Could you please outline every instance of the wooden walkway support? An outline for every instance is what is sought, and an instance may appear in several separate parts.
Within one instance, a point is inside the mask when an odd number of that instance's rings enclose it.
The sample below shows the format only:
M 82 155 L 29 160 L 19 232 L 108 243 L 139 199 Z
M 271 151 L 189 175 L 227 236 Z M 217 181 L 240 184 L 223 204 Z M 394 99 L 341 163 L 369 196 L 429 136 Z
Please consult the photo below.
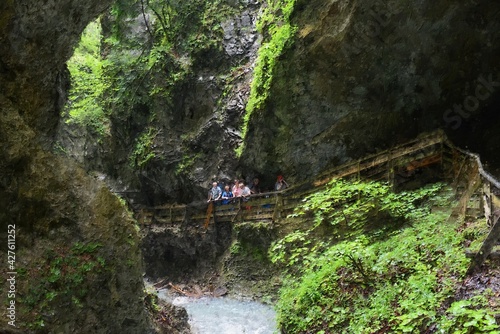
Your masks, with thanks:
M 463 156 L 463 164 L 471 166 L 475 172 L 475 176 L 479 181 L 477 194 L 480 198 L 480 203 L 479 212 L 486 218 L 487 224 L 491 228 L 488 234 L 477 253 L 471 254 L 472 260 L 467 272 L 469 274 L 474 273 L 494 251 L 500 240 L 500 182 L 485 170 L 478 155 L 463 150 L 458 148 L 453 148 Z M 465 214 L 465 207 L 463 214 Z
M 492 252 L 494 248 L 497 244 L 499 240 L 500 232 L 500 214 L 494 218 L 493 226 L 488 235 L 484 241 L 479 251 L 474 255 L 470 265 L 468 269 L 467 274 L 471 274 L 478 268 L 482 265 L 487 258 Z
M 212 215 L 214 206 L 214 202 L 210 202 L 208 205 L 205 221 L 204 226 L 205 229 L 207 229 L 210 222 L 210 219 Z
M 187 222 L 200 223 L 207 229 L 212 220 L 217 223 L 222 222 L 260 221 L 267 220 L 273 221 L 287 216 L 300 204 L 305 197 L 321 189 L 334 179 L 353 177 L 374 180 L 386 180 L 395 183 L 398 176 L 409 177 L 418 169 L 434 166 L 439 166 L 450 179 L 454 181 L 454 185 L 461 196 L 459 204 L 449 219 L 459 219 L 465 215 L 471 198 L 480 198 L 481 205 L 476 208 L 478 214 L 486 217 L 491 230 L 478 253 L 472 254 L 473 260 L 469 269 L 469 274 L 480 266 L 492 252 L 500 238 L 500 182 L 484 170 L 478 155 L 456 148 L 446 137 L 443 131 L 437 131 L 380 153 L 371 155 L 322 172 L 316 179 L 297 184 L 283 191 L 253 195 L 247 200 L 235 199 L 229 204 L 223 205 L 219 202 L 214 203 L 196 202 L 186 205 L 168 204 L 160 206 L 139 208 L 136 212 L 136 218 L 141 225 L 162 224 L 179 224 Z

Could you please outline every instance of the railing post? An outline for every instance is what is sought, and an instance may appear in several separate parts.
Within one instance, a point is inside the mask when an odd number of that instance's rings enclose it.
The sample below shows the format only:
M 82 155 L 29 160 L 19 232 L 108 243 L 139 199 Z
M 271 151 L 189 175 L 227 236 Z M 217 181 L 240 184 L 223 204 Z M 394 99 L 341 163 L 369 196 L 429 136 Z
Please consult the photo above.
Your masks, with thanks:
M 275 221 L 277 217 L 278 218 L 281 218 L 281 210 L 280 197 L 280 193 L 276 194 L 276 199 L 274 209 L 273 216 L 272 220 Z
M 243 208 L 243 201 L 242 197 L 239 197 L 239 210 L 241 221 L 242 223 L 244 220 L 244 211 L 242 210 Z
M 217 201 L 214 201 L 213 206 L 213 212 L 212 212 L 214 224 L 215 224 L 216 220 L 216 215 Z
M 440 168 L 443 175 L 443 177 L 445 173 L 444 172 L 444 139 L 442 135 L 441 134 L 440 149 Z
M 360 169 L 360 165 L 361 159 L 359 159 L 357 165 L 357 180 L 359 181 L 361 180 L 360 171 L 361 171 Z
M 490 255 L 493 248 L 500 235 L 500 216 L 492 215 L 492 222 L 493 226 L 488 235 L 484 241 L 480 249 L 471 262 L 469 267 L 467 271 L 467 275 L 474 273 L 475 269 L 482 265 L 488 256 Z
M 394 183 L 395 179 L 394 174 L 394 166 L 391 151 L 389 151 L 388 156 L 388 177 L 387 175 L 389 186 L 390 186 L 393 191 L 395 186 Z
M 184 212 L 183 223 L 188 222 L 188 212 L 187 205 L 185 205 L 184 208 Z
M 483 191 L 482 202 L 484 202 L 483 205 L 482 212 L 486 218 L 487 220 L 487 226 L 491 226 L 493 218 L 492 215 L 495 210 L 494 209 L 492 205 L 491 185 L 488 181 L 484 182 Z
M 284 198 L 282 194 L 283 193 L 279 193 L 278 196 L 280 205 L 279 218 L 283 218 L 284 216 L 284 206 L 285 206 L 284 202 Z

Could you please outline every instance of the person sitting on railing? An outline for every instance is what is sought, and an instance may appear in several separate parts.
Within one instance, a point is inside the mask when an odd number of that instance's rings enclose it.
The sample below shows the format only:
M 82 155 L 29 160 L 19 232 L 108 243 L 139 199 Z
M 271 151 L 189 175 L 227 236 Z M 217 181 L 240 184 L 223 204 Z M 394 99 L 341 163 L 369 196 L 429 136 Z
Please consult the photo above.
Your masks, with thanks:
M 221 198 L 222 194 L 222 190 L 221 189 L 218 185 L 217 182 L 213 182 L 212 184 L 212 188 L 210 189 L 208 194 L 208 198 L 207 202 L 213 201 L 217 201 Z
M 275 184 L 275 191 L 280 191 L 284 190 L 289 187 L 288 186 L 287 182 L 284 179 L 282 175 L 278 175 L 277 180 L 277 182 Z
M 230 186 L 227 184 L 226 184 L 221 196 L 222 200 L 222 204 L 224 204 L 225 205 L 230 203 L 232 198 L 234 197 L 232 191 L 230 190 Z

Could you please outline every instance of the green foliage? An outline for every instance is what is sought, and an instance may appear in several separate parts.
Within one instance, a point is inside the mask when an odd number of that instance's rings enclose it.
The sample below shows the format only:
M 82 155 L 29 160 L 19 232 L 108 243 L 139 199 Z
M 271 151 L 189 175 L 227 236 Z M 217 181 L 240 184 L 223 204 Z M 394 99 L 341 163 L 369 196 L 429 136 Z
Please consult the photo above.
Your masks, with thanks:
M 162 36 L 164 44 L 182 53 L 187 52 L 200 51 L 201 49 L 218 48 L 220 47 L 217 42 L 222 35 L 221 22 L 229 15 L 235 12 L 225 1 L 218 0 L 209 2 L 200 0 L 186 1 L 171 0 L 169 1 L 149 0 L 147 3 L 148 8 L 154 15 L 156 19 L 155 32 L 155 36 Z
M 154 146 L 155 130 L 143 127 L 157 118 L 163 117 L 162 112 L 170 112 L 174 117 L 173 122 L 178 122 L 179 113 L 175 110 L 179 102 L 178 93 L 186 89 L 185 85 L 194 78 L 194 74 L 198 68 L 212 61 L 222 61 L 222 47 L 223 31 L 221 23 L 236 11 L 227 1 L 219 0 L 209 2 L 200 0 L 187 1 L 171 0 L 147 0 L 140 2 L 128 0 L 118 0 L 113 5 L 108 15 L 103 17 L 107 28 L 103 39 L 102 52 L 104 58 L 102 80 L 105 84 L 103 106 L 112 122 L 121 130 L 125 147 L 130 147 L 128 166 L 134 170 L 147 168 L 147 164 L 155 157 Z M 193 162 L 192 158 L 181 161 L 177 172 L 181 172 Z M 141 135 L 136 137 L 137 129 L 141 129 Z M 144 30 L 137 30 L 139 23 Z M 178 124 L 178 129 L 182 131 L 182 124 Z
M 195 161 L 201 157 L 201 156 L 200 152 L 196 154 L 186 154 L 184 155 L 182 160 L 177 166 L 176 172 L 175 170 L 176 175 L 179 175 L 186 171 L 189 168 L 195 163 Z
M 69 247 L 61 247 L 47 252 L 46 257 L 46 261 L 38 266 L 36 270 L 26 273 L 31 283 L 28 293 L 20 297 L 20 304 L 26 308 L 26 321 L 25 325 L 29 328 L 36 329 L 43 327 L 43 320 L 38 316 L 43 312 L 49 314 L 59 305 L 65 305 L 78 307 L 82 307 L 83 300 L 87 294 L 89 281 L 96 277 L 105 271 L 105 260 L 97 254 L 102 245 L 95 243 L 82 243 L 78 242 Z
M 487 301 L 483 296 L 476 296 L 466 300 L 461 300 L 453 303 L 448 309 L 439 324 L 439 328 L 444 332 L 457 334 L 480 333 L 498 333 L 499 327 L 496 323 L 496 321 L 492 314 L 483 308 Z
M 462 248 L 463 234 L 457 232 L 460 223 L 449 223 L 447 219 L 451 209 L 449 197 L 451 192 L 441 184 L 432 185 L 410 192 L 392 193 L 387 186 L 377 183 L 334 181 L 322 192 L 309 196 L 295 214 L 303 219 L 311 218 L 313 228 L 303 231 L 296 231 L 274 244 L 270 254 L 272 260 L 283 265 L 288 273 L 277 304 L 278 322 L 286 333 L 420 333 L 436 327 L 447 333 L 461 333 L 492 332 L 499 329 L 490 312 L 481 307 L 480 298 L 455 302 L 448 308 L 448 302 L 454 295 L 456 286 L 465 274 L 468 263 Z M 322 225 L 332 226 L 331 234 L 345 219 L 350 230 L 358 229 L 357 233 L 348 233 L 350 239 L 342 239 L 326 237 L 318 241 L 312 234 Z M 386 230 L 384 239 L 373 230 L 363 232 L 364 224 L 378 219 L 388 220 L 400 228 Z M 430 207 L 443 206 L 432 214 Z M 384 230 L 383 224 L 374 224 Z
M 161 310 L 161 306 L 158 304 L 159 300 L 158 294 L 156 290 L 152 287 L 146 287 L 146 289 L 144 289 L 144 293 L 145 297 L 144 298 L 144 302 L 146 307 L 150 312 L 155 313 L 159 312 Z
M 119 117 L 127 117 L 134 105 L 141 104 L 149 105 L 153 102 L 150 98 L 158 98 L 164 104 L 170 105 L 174 90 L 193 74 L 193 67 L 197 65 L 193 60 L 202 59 L 201 55 L 212 50 L 221 51 L 223 33 L 221 22 L 234 11 L 225 1 L 219 0 L 208 2 L 200 0 L 189 1 L 167 0 L 169 1 L 147 0 L 140 5 L 129 0 L 120 0 L 114 4 L 112 10 L 113 34 L 105 40 L 108 49 L 106 75 L 112 89 L 108 91 L 110 106 Z M 145 15 L 151 17 L 147 26 L 148 43 L 144 43 L 139 36 L 130 33 L 126 22 Z
M 101 28 L 99 22 L 96 21 L 89 24 L 83 33 L 79 44 L 70 60 L 67 63 L 71 78 L 71 88 L 69 94 L 68 108 L 69 114 L 68 123 L 75 123 L 85 127 L 101 136 L 109 134 L 109 121 L 102 106 L 103 93 L 106 87 L 103 78 L 103 62 L 100 55 Z
M 241 244 L 237 241 L 236 241 L 232 243 L 230 249 L 230 254 L 233 256 L 235 256 L 241 253 L 242 249 Z
M 293 214 L 288 218 L 295 218 L 299 217 L 312 219 L 312 225 L 308 230 L 294 232 L 275 243 L 271 250 L 271 260 L 276 263 L 281 263 L 293 270 L 296 263 L 308 263 L 312 254 L 325 250 L 331 242 L 355 237 L 365 233 L 369 233 L 374 236 L 379 236 L 398 228 L 406 223 L 421 219 L 430 211 L 429 206 L 437 200 L 450 194 L 437 195 L 444 186 L 440 183 L 427 186 L 416 191 L 405 191 L 398 193 L 393 193 L 388 185 L 376 182 L 332 180 L 323 191 L 317 192 L 304 199 L 304 203 L 296 208 Z M 326 226 L 330 232 L 327 242 L 312 242 L 314 230 Z M 429 205 L 419 207 L 426 200 Z
M 260 222 L 253 222 L 251 223 L 241 224 L 233 229 L 237 236 L 237 240 L 231 245 L 230 250 L 231 255 L 236 256 L 241 259 L 245 258 L 246 260 L 259 262 L 268 264 L 269 260 L 267 254 L 271 238 L 269 234 L 271 232 L 271 228 L 268 223 Z
M 157 129 L 149 128 L 144 132 L 136 139 L 135 148 L 132 153 L 129 159 L 131 166 L 140 168 L 145 166 L 150 160 L 156 157 L 154 150 L 155 145 L 154 141 L 159 132 Z
M 296 0 L 267 0 L 267 6 L 257 24 L 257 27 L 263 35 L 265 29 L 269 36 L 268 41 L 262 43 L 259 49 L 253 75 L 249 100 L 246 106 L 246 111 L 243 119 L 242 132 L 243 142 L 241 146 L 236 149 L 237 156 L 241 156 L 244 149 L 244 143 L 248 130 L 248 126 L 253 112 L 263 108 L 265 103 L 269 96 L 277 61 L 277 59 L 291 44 L 297 28 L 290 23 L 290 18 L 294 8 Z
M 417 208 L 418 204 L 436 193 L 442 188 L 442 184 L 436 184 L 425 187 L 417 191 L 393 193 L 388 185 L 375 182 L 366 182 L 356 181 L 350 182 L 343 180 L 333 180 L 327 186 L 325 191 L 314 193 L 305 199 L 305 203 L 296 210 L 293 216 L 302 216 L 310 213 L 314 215 L 314 221 L 316 225 L 327 222 L 329 224 L 336 226 L 343 224 L 353 230 L 367 224 L 369 219 L 375 219 L 385 213 L 387 217 L 395 217 L 397 220 L 422 217 L 428 209 L 427 207 Z
M 105 25 L 104 37 L 99 21 L 91 23 L 84 32 L 80 43 L 68 65 L 71 75 L 72 86 L 67 110 L 69 115 L 68 122 L 81 125 L 103 137 L 110 134 L 111 121 L 124 132 L 124 145 L 131 148 L 129 167 L 142 169 L 155 156 L 151 145 L 156 132 L 149 128 L 144 130 L 135 143 L 127 142 L 128 138 L 134 138 L 138 128 L 143 128 L 145 124 L 155 118 L 155 111 L 159 108 L 174 108 L 173 97 L 176 91 L 192 77 L 194 67 L 199 66 L 195 61 L 210 61 L 217 52 L 222 52 L 223 31 L 220 23 L 237 11 L 225 1 L 219 0 L 208 2 L 200 0 L 189 1 L 167 0 L 169 1 L 149 0 L 141 2 L 126 0 L 119 0 L 114 3 L 109 13 L 100 18 Z M 144 23 L 145 31 L 138 34 L 132 27 L 139 20 Z M 213 57 L 202 57 L 210 53 Z

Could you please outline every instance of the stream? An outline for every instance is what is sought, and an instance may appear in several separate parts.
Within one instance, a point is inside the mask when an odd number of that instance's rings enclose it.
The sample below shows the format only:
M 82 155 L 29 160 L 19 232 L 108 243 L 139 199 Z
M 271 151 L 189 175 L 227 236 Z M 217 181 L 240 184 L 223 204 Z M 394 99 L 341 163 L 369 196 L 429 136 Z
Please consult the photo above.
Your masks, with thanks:
M 177 297 L 172 296 L 165 290 L 159 290 L 159 298 L 169 301 L 175 305 L 185 308 L 189 316 L 189 323 L 194 333 L 199 334 L 273 334 L 278 333 L 276 322 L 276 314 L 272 307 L 258 302 L 233 299 L 225 297 L 216 298 L 212 297 L 192 298 L 183 296 Z

